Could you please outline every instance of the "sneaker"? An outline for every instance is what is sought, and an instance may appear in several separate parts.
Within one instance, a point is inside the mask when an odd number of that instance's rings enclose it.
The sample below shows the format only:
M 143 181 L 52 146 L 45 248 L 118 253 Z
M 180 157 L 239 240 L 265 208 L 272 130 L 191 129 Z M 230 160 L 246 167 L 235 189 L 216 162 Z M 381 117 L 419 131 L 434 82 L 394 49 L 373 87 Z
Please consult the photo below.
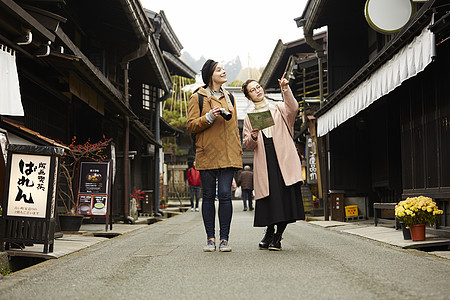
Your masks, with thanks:
M 203 249 L 204 252 L 214 252 L 216 250 L 216 246 L 214 241 L 211 239 L 210 238 L 207 242 L 206 246 Z
M 219 251 L 222 252 L 231 252 L 232 250 L 230 246 L 229 245 L 227 240 L 222 240 L 220 243 L 219 247 Z
M 196 208 L 195 211 L 198 212 L 199 212 L 199 208 Z
M 194 210 L 194 208 L 191 208 L 191 212 L 195 211 Z

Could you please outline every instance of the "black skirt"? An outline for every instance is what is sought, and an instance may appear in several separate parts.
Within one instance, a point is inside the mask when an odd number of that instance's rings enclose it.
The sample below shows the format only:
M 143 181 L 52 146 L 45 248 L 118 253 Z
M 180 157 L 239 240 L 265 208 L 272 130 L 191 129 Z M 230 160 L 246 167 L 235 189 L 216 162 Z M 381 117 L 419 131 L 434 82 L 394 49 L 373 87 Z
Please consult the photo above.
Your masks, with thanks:
M 301 191 L 301 181 L 295 184 L 290 186 L 285 185 L 278 162 L 272 138 L 267 138 L 262 134 L 264 141 L 269 180 L 269 195 L 264 198 L 256 200 L 254 222 L 254 227 L 263 227 L 282 222 L 292 223 L 298 220 L 304 220 L 305 216 Z

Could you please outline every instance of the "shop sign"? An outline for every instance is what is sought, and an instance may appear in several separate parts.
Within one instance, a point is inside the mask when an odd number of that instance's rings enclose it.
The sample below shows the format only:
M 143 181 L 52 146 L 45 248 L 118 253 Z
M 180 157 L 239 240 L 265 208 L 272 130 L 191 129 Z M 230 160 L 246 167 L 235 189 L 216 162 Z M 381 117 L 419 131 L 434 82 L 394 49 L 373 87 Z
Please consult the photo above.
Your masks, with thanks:
M 78 214 L 89 216 L 103 216 L 107 215 L 109 210 L 110 178 L 110 162 L 81 162 L 80 166 L 77 210 Z
M 3 215 L 0 219 L 0 250 L 10 249 L 12 243 L 24 243 L 44 244 L 43 253 L 53 252 L 55 226 L 56 188 L 59 163 L 59 158 L 64 154 L 64 149 L 58 147 L 29 145 L 8 144 L 7 149 L 7 167 L 5 180 L 4 203 Z
M 317 151 L 316 142 L 313 137 L 312 137 L 308 135 L 306 137 L 306 147 L 307 169 L 307 183 L 310 184 L 317 184 L 318 182 L 317 155 Z
M 48 193 L 49 189 L 50 165 L 50 156 L 18 154 L 13 153 L 11 161 L 10 179 L 9 186 L 7 216 L 39 218 L 46 218 Z

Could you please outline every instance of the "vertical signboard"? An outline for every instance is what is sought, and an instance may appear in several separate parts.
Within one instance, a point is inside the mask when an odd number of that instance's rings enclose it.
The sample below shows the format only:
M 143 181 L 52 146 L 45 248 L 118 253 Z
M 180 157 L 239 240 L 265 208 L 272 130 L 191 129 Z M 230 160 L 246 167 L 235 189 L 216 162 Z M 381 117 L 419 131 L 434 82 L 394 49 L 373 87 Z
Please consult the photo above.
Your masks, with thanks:
M 5 205 L 1 222 L 0 242 L 3 251 L 5 246 L 9 249 L 9 243 L 21 243 L 28 242 L 44 244 L 44 253 L 53 252 L 54 229 L 55 225 L 56 182 L 58 167 L 58 157 L 62 155 L 64 150 L 61 148 L 55 147 L 20 145 L 8 144 L 7 167 L 4 196 Z
M 50 156 L 18 154 L 12 154 L 10 169 L 10 178 L 9 191 L 7 201 L 7 216 L 25 217 L 46 218 L 49 183 Z
M 110 171 L 111 162 L 81 162 L 80 166 L 78 191 L 77 212 L 82 215 L 89 216 L 107 216 L 110 210 Z
M 315 139 L 311 136 L 307 135 L 306 138 L 306 147 L 307 169 L 307 183 L 310 184 L 317 184 L 318 182 L 318 178 L 317 157 L 317 150 L 316 143 Z

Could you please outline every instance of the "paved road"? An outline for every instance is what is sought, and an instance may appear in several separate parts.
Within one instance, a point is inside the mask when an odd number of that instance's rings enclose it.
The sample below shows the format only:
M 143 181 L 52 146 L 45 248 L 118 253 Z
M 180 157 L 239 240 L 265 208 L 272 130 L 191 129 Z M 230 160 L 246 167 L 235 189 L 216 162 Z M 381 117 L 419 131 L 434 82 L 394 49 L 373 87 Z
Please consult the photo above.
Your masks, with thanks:
M 373 241 L 301 222 L 289 225 L 282 243 L 284 250 L 280 252 L 258 251 L 257 246 L 264 229 L 252 227 L 252 212 L 243 212 L 241 202 L 234 201 L 235 208 L 232 225 L 230 242 L 233 248 L 231 253 L 202 253 L 205 236 L 200 213 L 188 212 L 99 244 L 87 249 L 59 259 L 51 260 L 13 274 L 0 281 L 0 299 L 207 299 L 211 298 L 228 299 L 450 299 L 450 261 L 415 250 L 404 250 Z

